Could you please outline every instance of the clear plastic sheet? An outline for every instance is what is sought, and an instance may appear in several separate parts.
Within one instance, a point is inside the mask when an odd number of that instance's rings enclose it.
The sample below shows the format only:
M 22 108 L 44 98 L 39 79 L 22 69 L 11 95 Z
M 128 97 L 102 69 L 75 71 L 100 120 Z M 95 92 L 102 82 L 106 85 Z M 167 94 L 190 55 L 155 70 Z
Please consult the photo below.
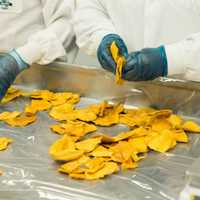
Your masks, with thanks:
M 187 181 L 185 173 L 191 166 L 194 161 L 198 158 L 200 151 L 200 135 L 190 135 L 190 144 L 179 144 L 177 148 L 165 154 L 150 153 L 146 159 L 142 161 L 138 169 L 122 172 L 97 181 L 77 181 L 57 172 L 57 164 L 52 160 L 48 154 L 48 149 L 52 142 L 59 137 L 51 132 L 49 126 L 57 122 L 52 119 L 44 112 L 39 112 L 37 122 L 25 128 L 12 128 L 0 122 L 0 132 L 1 136 L 12 137 L 14 141 L 5 152 L 0 152 L 0 168 L 4 173 L 0 178 L 0 200 L 10 199 L 11 200 L 80 200 L 142 200 L 146 199 L 159 200 L 177 200 Z M 81 68 L 68 66 L 64 69 L 61 64 L 55 64 L 56 68 L 52 66 L 44 68 L 37 66 L 24 74 L 18 80 L 16 84 L 21 87 L 32 90 L 34 88 L 43 88 L 55 90 L 80 92 L 84 97 L 79 104 L 80 107 L 90 104 L 98 102 L 103 99 L 107 99 L 113 102 L 123 102 L 128 107 L 149 106 L 164 108 L 169 107 L 186 117 L 191 117 L 199 122 L 199 112 L 197 103 L 199 92 L 195 89 L 190 88 L 186 89 L 178 87 L 166 86 L 166 82 L 159 81 L 154 83 L 138 84 L 126 84 L 121 87 L 115 85 L 113 78 L 101 71 L 97 73 L 96 69 L 84 69 L 84 73 L 80 73 Z M 0 107 L 0 112 L 4 111 L 21 110 L 28 101 L 20 97 L 18 100 Z M 99 131 L 109 133 L 114 135 L 127 128 L 124 126 L 116 126 L 111 128 L 99 128 Z M 68 73 L 72 73 L 70 79 L 68 79 Z M 57 76 L 61 73 L 62 74 L 58 80 Z M 74 80 L 79 81 L 78 85 Z M 103 77 L 105 81 L 100 80 Z

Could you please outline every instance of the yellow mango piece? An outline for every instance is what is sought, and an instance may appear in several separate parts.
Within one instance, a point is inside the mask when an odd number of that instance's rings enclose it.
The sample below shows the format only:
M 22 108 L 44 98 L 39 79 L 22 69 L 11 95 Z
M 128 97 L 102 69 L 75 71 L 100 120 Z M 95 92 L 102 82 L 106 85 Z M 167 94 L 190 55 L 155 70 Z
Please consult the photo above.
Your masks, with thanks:
M 162 109 L 164 110 L 156 110 L 150 113 L 150 115 L 154 117 L 155 118 L 164 118 L 162 117 L 166 118 L 170 117 L 171 114 L 172 116 L 172 110 L 166 109 Z
M 177 130 L 173 131 L 174 136 L 176 141 L 179 142 L 188 143 L 189 142 L 189 138 L 186 133 L 182 130 Z
M 111 54 L 117 66 L 116 67 L 116 82 L 117 84 L 121 84 L 123 83 L 122 78 L 122 74 L 123 66 L 125 63 L 126 62 L 125 57 L 119 55 L 119 51 L 117 46 L 115 42 L 112 42 L 111 46 L 110 47 Z
M 62 135 L 66 134 L 66 129 L 59 124 L 55 124 L 55 125 L 50 126 L 50 129 L 55 133 Z
M 200 126 L 196 123 L 192 121 L 186 121 L 183 125 L 183 129 L 186 131 L 191 132 L 200 133 Z
M 55 156 L 54 155 L 67 149 L 70 150 L 74 150 L 75 148 L 75 144 L 73 140 L 70 136 L 64 135 L 64 136 L 56 141 L 50 146 L 49 153 L 51 156 Z
M 73 94 L 71 98 L 67 100 L 67 103 L 71 104 L 75 104 L 79 102 L 80 100 L 80 95 L 78 94 Z
M 110 45 L 110 50 L 113 58 L 115 62 L 116 63 L 117 63 L 119 55 L 119 50 L 115 42 L 112 42 L 111 47 Z
M 58 120 L 63 121 L 61 120 L 66 120 L 68 119 L 67 116 L 68 113 L 73 112 L 74 106 L 71 104 L 66 103 L 66 104 L 61 105 L 53 107 L 49 113 L 50 116 L 55 119 Z
M 128 138 L 132 136 L 133 136 L 134 132 L 132 131 L 128 131 L 130 132 L 123 132 L 114 137 L 113 137 L 115 142 L 116 142 L 127 139 Z
M 103 178 L 108 175 L 112 174 L 119 171 L 119 168 L 117 164 L 113 162 L 105 162 L 105 163 L 104 167 L 95 173 L 86 173 L 85 175 L 85 179 L 88 180 L 96 180 L 102 178 Z
M 95 120 L 97 117 L 96 113 L 94 111 L 87 108 L 85 109 L 77 109 L 70 112 L 64 114 L 62 118 L 62 120 L 79 120 L 83 121 L 88 122 Z
M 124 111 L 123 105 L 120 104 L 112 107 L 110 107 L 104 110 L 104 113 L 102 117 L 98 117 L 94 122 L 96 125 L 103 126 L 110 126 L 116 124 L 120 123 L 119 122 L 119 114 Z
M 136 138 L 131 138 L 128 140 L 129 144 L 133 145 L 131 146 L 137 151 L 135 152 L 142 153 L 147 152 L 148 150 L 148 148 L 145 141 L 145 137 L 140 137 Z
M 154 131 L 150 130 L 148 135 L 144 137 L 144 139 L 147 146 L 151 140 L 152 140 L 159 135 L 159 133 Z
M 147 156 L 138 156 L 138 153 L 137 152 L 133 152 L 133 154 L 131 156 L 133 161 L 136 162 L 137 162 L 145 158 Z
M 172 132 L 168 130 L 166 130 L 162 131 L 157 137 L 155 137 L 149 142 L 148 147 L 153 150 L 156 151 L 163 153 L 166 152 L 172 148 L 176 145 L 176 141 L 174 137 Z
M 10 87 L 7 92 L 3 99 L 1 101 L 2 104 L 5 104 L 13 100 L 22 95 L 21 91 L 20 90 L 16 88 Z
M 35 114 L 39 111 L 41 111 L 48 110 L 51 106 L 51 105 L 48 101 L 44 100 L 32 100 L 30 105 L 27 105 L 25 109 L 25 113 Z
M 54 98 L 50 101 L 52 106 L 58 106 L 66 103 L 70 104 L 74 104 L 78 102 L 79 102 L 80 98 L 81 97 L 77 94 L 75 94 L 68 92 L 61 92 L 59 93 L 54 93 L 53 97 Z
M 157 119 L 152 123 L 151 127 L 152 125 L 152 130 L 154 131 L 158 131 L 158 132 L 162 131 L 166 129 L 171 129 L 172 127 L 170 123 L 170 122 L 165 119 Z
M 122 170 L 133 169 L 137 168 L 138 167 L 138 163 L 137 162 L 133 162 L 131 158 L 130 159 L 126 161 L 121 164 Z
M 30 93 L 25 93 L 24 96 L 28 96 L 34 99 L 41 99 L 45 100 L 50 101 L 54 99 L 54 93 L 49 91 L 50 90 L 38 90 L 34 91 Z
M 103 143 L 114 143 L 115 141 L 114 137 L 104 134 L 98 133 L 100 134 L 97 134 L 93 136 L 94 138 L 97 137 L 101 137 L 102 144 Z
M 13 127 L 24 127 L 36 121 L 37 118 L 36 115 L 28 115 L 28 116 L 23 114 L 18 116 L 15 118 L 11 118 L 4 121 L 9 125 Z
M 21 112 L 13 111 L 15 112 L 6 112 L 0 113 L 0 121 L 6 121 L 6 120 L 18 117 L 20 114 L 21 116 Z
M 0 151 L 2 151 L 6 149 L 7 149 L 8 145 L 13 142 L 13 140 L 9 138 L 4 137 L 0 137 Z
M 83 157 L 84 152 L 81 150 L 69 149 L 65 149 L 65 150 L 57 152 L 56 153 L 51 155 L 54 160 L 61 161 L 70 161 L 75 160 L 81 157 L 82 155 Z
M 82 180 L 86 179 L 86 175 L 85 174 L 77 173 L 78 174 L 74 173 L 70 173 L 69 176 L 74 179 Z
M 106 161 L 102 158 L 95 158 L 90 160 L 86 163 L 85 164 L 86 168 L 87 168 L 85 172 L 90 173 L 95 173 L 101 169 L 105 166 L 105 162 L 103 161 Z
M 75 143 L 76 148 L 79 150 L 83 150 L 83 151 L 88 153 L 89 152 L 93 151 L 98 145 L 99 144 L 101 143 L 101 137 L 96 137 L 98 138 L 91 138 Z
M 52 130 L 59 134 L 66 134 L 79 137 L 85 136 L 87 134 L 93 132 L 97 130 L 96 126 L 94 125 L 79 121 L 67 121 L 66 123 L 58 124 L 60 125 L 55 125 L 51 127 Z
M 173 128 L 180 128 L 183 122 L 182 118 L 180 116 L 173 114 L 167 119 L 169 121 Z
M 128 142 L 124 141 L 120 141 L 120 142 L 112 147 L 110 147 L 110 149 L 113 153 L 111 157 L 111 158 L 113 161 L 123 163 L 123 162 L 128 160 L 132 157 L 131 156 L 135 150 Z
M 98 157 L 111 157 L 112 155 L 112 151 L 102 146 L 98 146 L 94 151 L 90 153 L 91 156 Z
M 70 173 L 71 173 L 76 170 L 76 169 L 90 160 L 89 157 L 88 157 L 84 155 L 78 159 L 74 161 L 69 162 L 60 166 L 61 167 L 57 170 L 60 172 L 69 174 Z

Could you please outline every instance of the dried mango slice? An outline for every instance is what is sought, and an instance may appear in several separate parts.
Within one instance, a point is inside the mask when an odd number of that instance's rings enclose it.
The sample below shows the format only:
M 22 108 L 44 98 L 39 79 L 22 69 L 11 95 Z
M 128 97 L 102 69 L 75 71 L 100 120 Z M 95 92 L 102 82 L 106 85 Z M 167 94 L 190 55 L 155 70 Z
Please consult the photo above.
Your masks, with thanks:
M 66 103 L 70 104 L 74 104 L 79 102 L 80 98 L 81 97 L 77 94 L 75 94 L 68 92 L 61 92 L 59 93 L 54 93 L 53 99 L 50 101 L 52 105 L 52 106 L 56 106 L 61 105 Z
M 78 109 L 75 111 L 75 115 L 77 117 L 74 119 L 77 119 L 88 122 L 93 121 L 97 118 L 96 112 L 95 114 L 94 111 L 91 110 L 87 108 L 85 109 Z
M 89 152 L 93 151 L 98 145 L 99 144 L 101 143 L 101 137 L 96 137 L 98 138 L 92 138 L 88 139 L 78 142 L 75 144 L 77 149 L 79 150 L 83 150 L 83 151 L 88 153 Z
M 148 135 L 144 137 L 144 139 L 147 146 L 151 140 L 152 140 L 159 135 L 159 133 L 154 131 L 150 130 Z
M 113 137 L 115 142 L 116 142 L 130 138 L 134 138 L 143 136 L 148 135 L 148 132 L 145 128 L 141 127 L 139 128 L 137 128 L 131 131 L 127 132 L 123 132 L 118 135 L 114 137 Z
M 50 126 L 50 129 L 55 133 L 62 135 L 66 134 L 66 132 L 65 128 L 62 127 L 61 124 L 57 124 Z
M 117 66 L 116 67 L 116 83 L 118 84 L 122 84 L 123 82 L 122 78 L 122 74 L 123 66 L 125 63 L 126 62 L 125 57 L 119 55 L 119 50 L 115 42 L 112 42 L 111 46 L 110 47 L 111 54 Z
M 10 87 L 7 92 L 3 99 L 1 101 L 2 104 L 5 104 L 13 100 L 22 95 L 21 90 L 20 90 L 16 88 Z
M 123 67 L 126 62 L 126 61 L 125 57 L 119 57 L 118 62 L 117 60 L 116 75 L 116 83 L 120 85 L 124 83 L 124 80 L 123 82 L 122 77 Z
M 0 113 L 0 121 L 6 121 L 6 120 L 18 117 L 20 114 L 21 116 L 21 112 L 13 111 L 15 112 L 6 112 Z
M 137 168 L 138 167 L 138 163 L 137 162 L 133 162 L 131 158 L 130 159 L 122 163 L 121 168 L 122 166 L 122 170 L 133 169 Z
M 99 117 L 93 122 L 97 125 L 102 126 L 110 126 L 116 124 L 120 123 L 119 122 L 119 114 L 124 111 L 123 105 L 119 104 L 120 105 L 117 105 L 111 108 L 109 108 L 105 110 L 104 111 L 104 116 L 100 117 Z
M 60 139 L 59 139 L 54 143 L 51 146 L 49 150 L 49 154 L 51 155 L 54 160 L 67 161 L 75 160 L 76 159 L 80 158 L 83 154 L 85 152 L 78 150 L 75 149 L 75 145 L 74 140 L 70 137 L 66 135 L 65 135 Z
M 156 119 L 156 121 L 155 119 L 151 125 L 152 127 L 153 132 L 154 131 L 158 131 L 159 132 L 166 129 L 171 129 L 172 127 L 170 122 L 165 119 Z
M 9 138 L 4 137 L 0 137 L 0 151 L 7 149 L 8 145 L 13 142 L 13 140 Z
M 174 131 L 173 132 L 174 136 L 176 141 L 179 142 L 188 143 L 189 142 L 189 138 L 185 132 L 183 131 L 185 130 L 176 130 Z
M 49 150 L 49 154 L 52 156 L 67 149 L 74 150 L 75 148 L 75 144 L 72 138 L 66 135 L 64 135 L 64 136 L 56 141 L 51 145 Z
M 101 137 L 102 144 L 103 143 L 114 143 L 115 141 L 114 137 L 112 137 L 108 135 L 99 133 L 100 134 L 97 134 L 93 136 L 94 138 L 97 137 Z
M 57 153 L 51 155 L 54 160 L 61 161 L 70 161 L 75 160 L 81 157 L 82 155 L 83 157 L 84 151 L 72 149 L 66 149 L 64 150 L 59 152 L 55 152 Z
M 74 173 L 70 173 L 69 176 L 74 179 L 82 180 L 86 179 L 86 175 L 85 174 L 77 173 L 79 174 Z
M 127 139 L 128 138 L 134 135 L 134 131 L 131 131 L 127 132 L 123 132 L 114 137 L 113 137 L 115 142 L 116 142 Z
M 49 101 L 43 100 L 32 100 L 30 105 L 27 105 L 25 109 L 25 113 L 35 114 L 39 111 L 42 111 L 47 110 L 51 107 L 51 103 L 47 102 Z
M 111 159 L 116 162 L 123 163 L 123 162 L 128 160 L 130 159 L 132 154 L 135 150 L 128 142 L 124 141 L 120 141 L 119 143 L 112 147 L 110 147 L 110 149 L 113 153 Z
M 70 173 L 71 173 L 76 170 L 76 169 L 90 160 L 89 157 L 88 157 L 84 155 L 77 160 L 69 162 L 60 166 L 61 167 L 57 170 L 60 172 L 69 174 Z
M 165 130 L 161 132 L 157 137 L 153 138 L 154 139 L 150 141 L 148 145 L 150 149 L 163 153 L 168 151 L 168 150 L 172 148 L 176 145 L 176 141 L 174 137 L 172 132 L 168 130 Z
M 94 151 L 90 153 L 91 156 L 98 157 L 111 157 L 112 155 L 112 151 L 111 150 L 106 148 L 102 146 L 98 146 Z
M 86 168 L 87 168 L 85 172 L 90 173 L 95 173 L 101 169 L 105 166 L 105 162 L 103 161 L 106 161 L 102 158 L 95 158 L 90 160 L 86 163 L 85 164 Z
M 136 123 L 134 117 L 133 119 L 132 115 L 126 114 L 121 114 L 120 116 L 119 123 L 124 124 L 130 127 L 134 127 L 134 126 L 138 124 Z
M 110 50 L 113 58 L 115 62 L 116 63 L 117 63 L 119 55 L 119 50 L 115 42 L 112 42 L 111 47 L 110 45 Z
M 147 157 L 143 155 L 142 156 L 138 156 L 138 153 L 137 152 L 133 152 L 133 154 L 131 156 L 133 161 L 136 162 L 137 162 L 145 158 Z
M 65 104 L 58 106 L 53 107 L 49 113 L 50 116 L 55 119 L 58 120 L 63 121 L 61 120 L 66 120 L 68 119 L 67 116 L 68 113 L 73 112 L 74 106 L 71 104 L 65 103 L 67 104 Z
M 164 118 L 162 117 L 166 118 L 170 117 L 171 114 L 172 116 L 172 110 L 166 109 L 162 109 L 164 110 L 157 110 L 150 113 L 151 116 L 158 118 Z
M 54 99 L 54 93 L 49 91 L 50 90 L 35 90 L 37 91 L 32 91 L 34 92 L 24 94 L 24 96 L 28 96 L 34 99 L 41 99 L 45 100 L 50 101 Z
M 119 171 L 119 168 L 117 164 L 113 162 L 105 162 L 105 163 L 104 167 L 95 173 L 86 173 L 85 175 L 85 179 L 88 180 L 96 180 L 102 178 L 103 178 L 108 175 L 112 174 Z M 73 178 L 75 178 L 74 176 Z
M 173 128 L 180 128 L 183 122 L 182 118 L 180 116 L 172 114 L 167 120 L 170 122 Z
M 79 102 L 80 100 L 80 95 L 78 94 L 73 94 L 71 98 L 68 100 L 67 99 L 67 103 L 71 104 L 75 104 Z
M 31 115 L 27 116 L 27 115 L 22 114 L 16 117 L 17 118 L 12 118 L 5 120 L 6 123 L 11 126 L 16 127 L 24 127 L 36 121 L 37 118 L 36 115 Z
M 148 150 L 148 148 L 146 144 L 145 139 L 144 137 L 141 137 L 137 138 L 132 139 L 134 138 L 132 138 L 127 141 L 132 145 L 135 150 L 136 148 L 136 152 L 141 153 L 147 152 Z
M 51 126 L 51 129 L 55 132 L 59 134 L 66 134 L 79 137 L 85 136 L 87 134 L 96 131 L 97 129 L 95 125 L 84 123 L 86 122 L 76 121 L 67 121 L 66 123 L 58 124 L 60 125 L 55 125 Z
M 183 129 L 186 131 L 191 132 L 200 133 L 200 126 L 196 123 L 192 121 L 188 121 L 183 124 Z

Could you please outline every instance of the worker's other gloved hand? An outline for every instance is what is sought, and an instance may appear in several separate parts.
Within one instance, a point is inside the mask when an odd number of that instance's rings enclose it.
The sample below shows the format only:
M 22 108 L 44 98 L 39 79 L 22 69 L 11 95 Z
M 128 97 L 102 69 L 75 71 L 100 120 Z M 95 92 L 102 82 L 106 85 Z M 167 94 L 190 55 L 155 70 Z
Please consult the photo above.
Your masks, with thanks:
M 126 46 L 124 42 L 120 36 L 116 34 L 107 34 L 102 40 L 98 48 L 97 55 L 99 61 L 102 67 L 107 70 L 111 72 L 115 73 L 116 65 L 113 59 L 110 50 L 110 46 L 114 40 L 119 49 L 119 53 L 120 55 L 125 57 L 128 56 L 128 51 Z
M 123 69 L 123 79 L 131 81 L 141 81 L 152 80 L 158 77 L 163 76 L 167 76 L 168 72 L 167 58 L 164 46 L 161 46 L 157 48 L 147 48 L 143 49 L 140 51 L 130 53 L 126 59 L 126 63 Z
M 23 61 L 18 53 L 14 50 L 13 49 L 10 53 L 0 56 L 0 100 L 3 98 L 6 93 L 6 92 L 11 85 L 12 84 L 19 73 L 28 67 L 28 65 Z

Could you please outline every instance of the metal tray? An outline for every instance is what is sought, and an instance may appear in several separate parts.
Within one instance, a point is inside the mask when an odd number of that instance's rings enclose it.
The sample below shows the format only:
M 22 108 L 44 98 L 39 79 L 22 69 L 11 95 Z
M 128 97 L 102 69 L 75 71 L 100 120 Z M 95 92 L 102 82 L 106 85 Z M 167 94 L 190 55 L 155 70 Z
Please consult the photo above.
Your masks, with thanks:
M 4 171 L 4 175 L 0 177 L 0 199 L 27 200 L 89 200 L 142 200 L 146 199 L 159 200 L 177 200 L 180 193 L 186 184 L 185 172 L 199 156 L 200 150 L 200 139 L 199 135 L 190 135 L 190 144 L 179 144 L 176 149 L 165 154 L 149 153 L 148 158 L 142 161 L 138 169 L 120 173 L 101 180 L 89 182 L 73 180 L 61 174 L 56 171 L 57 165 L 48 155 L 48 149 L 51 144 L 58 136 L 50 131 L 49 126 L 57 122 L 48 117 L 47 113 L 39 112 L 37 122 L 25 128 L 13 128 L 9 127 L 3 123 L 0 123 L 0 132 L 1 136 L 7 136 L 14 139 L 14 143 L 9 147 L 7 151 L 0 153 L 0 168 Z M 61 63 L 53 63 L 52 65 L 46 66 L 41 66 L 35 65 L 21 75 L 16 81 L 16 85 L 26 90 L 41 89 L 48 89 L 54 91 L 70 91 L 80 93 L 83 97 L 78 106 L 83 106 L 104 100 L 108 100 L 112 102 L 122 102 L 128 107 L 136 107 L 151 106 L 159 108 L 170 108 L 187 118 L 192 118 L 200 123 L 200 114 L 199 103 L 200 95 L 199 84 L 176 79 L 159 79 L 152 82 L 142 83 L 126 83 L 122 86 L 117 86 L 114 82 L 114 77 L 110 74 L 100 69 L 73 65 L 68 65 Z M 20 97 L 18 100 L 0 107 L 0 112 L 10 110 L 22 110 L 27 101 Z M 115 126 L 111 128 L 99 128 L 99 131 L 114 134 L 126 129 L 126 126 Z

